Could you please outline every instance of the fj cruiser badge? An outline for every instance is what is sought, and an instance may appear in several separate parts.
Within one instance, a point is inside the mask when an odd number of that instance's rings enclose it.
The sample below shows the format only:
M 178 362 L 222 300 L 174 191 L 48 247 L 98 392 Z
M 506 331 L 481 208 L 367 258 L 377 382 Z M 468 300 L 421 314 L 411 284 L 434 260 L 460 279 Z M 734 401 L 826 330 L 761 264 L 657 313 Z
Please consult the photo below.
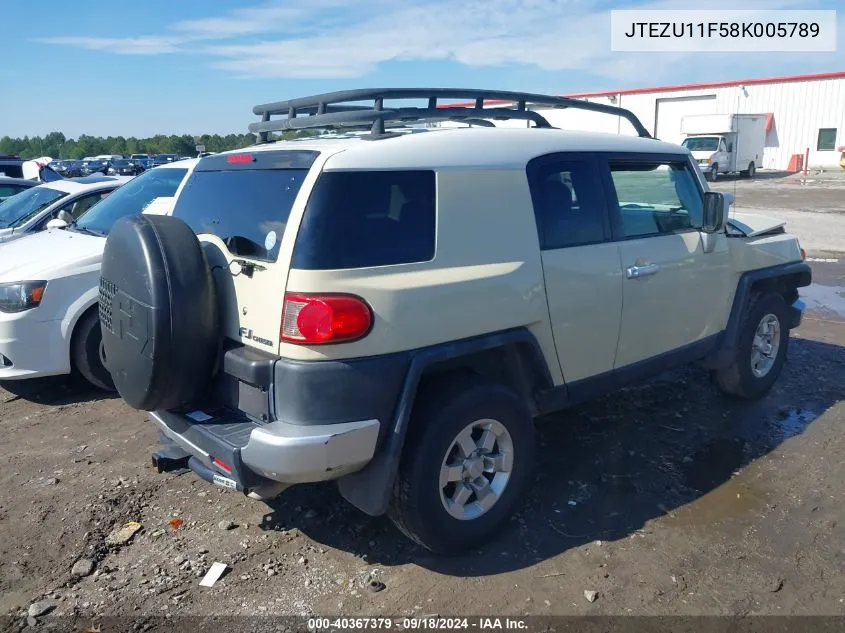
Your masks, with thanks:
M 263 338 L 258 336 L 253 333 L 252 329 L 241 327 L 239 330 L 239 335 L 243 338 L 255 341 L 255 342 L 266 345 L 272 347 L 273 343 L 271 340 Z

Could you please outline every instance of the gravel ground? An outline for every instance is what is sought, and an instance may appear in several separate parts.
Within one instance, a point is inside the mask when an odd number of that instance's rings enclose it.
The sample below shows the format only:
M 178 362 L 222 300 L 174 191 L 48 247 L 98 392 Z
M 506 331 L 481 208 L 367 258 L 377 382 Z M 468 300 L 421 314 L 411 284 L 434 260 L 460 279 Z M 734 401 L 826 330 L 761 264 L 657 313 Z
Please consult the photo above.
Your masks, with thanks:
M 824 306 L 824 292 L 793 337 L 783 375 L 770 395 L 756 404 L 736 403 L 720 396 L 699 367 L 684 368 L 540 423 L 539 478 L 518 515 L 493 542 L 461 558 L 437 558 L 408 543 L 385 519 L 367 517 L 344 502 L 331 484 L 293 488 L 269 505 L 209 485 L 192 475 L 157 474 L 148 461 L 158 438 L 143 415 L 68 378 L 9 383 L 0 388 L 0 419 L 5 439 L 0 477 L 0 600 L 1 630 L 22 630 L 29 622 L 41 631 L 70 614 L 94 621 L 105 616 L 130 616 L 136 629 L 158 630 L 186 615 L 575 615 L 755 615 L 760 614 L 845 615 L 843 519 L 845 391 L 845 314 Z M 831 297 L 845 287 L 845 259 L 835 255 L 812 265 Z M 215 560 L 229 565 L 227 573 L 211 589 L 198 584 Z M 120 539 L 109 535 L 130 522 L 139 523 Z

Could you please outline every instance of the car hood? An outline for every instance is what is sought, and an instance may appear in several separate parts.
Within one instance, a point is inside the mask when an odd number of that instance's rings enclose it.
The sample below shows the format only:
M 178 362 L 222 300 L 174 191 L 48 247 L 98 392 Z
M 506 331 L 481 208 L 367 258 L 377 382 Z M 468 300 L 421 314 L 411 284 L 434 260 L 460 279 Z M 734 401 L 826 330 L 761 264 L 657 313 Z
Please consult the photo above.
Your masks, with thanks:
M 753 237 L 776 231 L 785 226 L 786 221 L 762 215 L 749 213 L 732 213 L 728 220 L 727 224 L 733 229 L 737 231 L 746 237 Z
M 48 280 L 75 274 L 101 262 L 106 239 L 102 237 L 89 235 L 62 229 L 51 229 L 34 233 L 7 243 L 0 244 L 0 283 L 28 280 Z
M 696 151 L 692 151 L 690 152 L 692 156 L 695 160 L 701 160 L 710 158 L 717 153 L 717 150 L 698 150 Z

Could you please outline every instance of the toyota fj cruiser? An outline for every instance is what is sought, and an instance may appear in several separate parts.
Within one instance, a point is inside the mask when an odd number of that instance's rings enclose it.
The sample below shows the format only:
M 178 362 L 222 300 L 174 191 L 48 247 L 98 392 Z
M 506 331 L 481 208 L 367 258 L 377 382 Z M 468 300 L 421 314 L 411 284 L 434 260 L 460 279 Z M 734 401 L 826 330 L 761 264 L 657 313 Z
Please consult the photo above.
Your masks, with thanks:
M 161 470 L 190 468 L 206 480 L 260 498 L 272 498 L 291 484 L 336 479 L 342 496 L 369 515 L 388 514 L 406 535 L 433 551 L 448 553 L 479 545 L 508 517 L 532 480 L 535 417 L 590 399 L 681 363 L 698 361 L 711 370 L 719 389 L 732 396 L 755 400 L 770 390 L 785 362 L 790 329 L 800 324 L 803 306 L 796 290 L 812 280 L 797 240 L 778 223 L 756 216 L 726 218 L 726 197 L 711 191 L 686 148 L 652 139 L 637 118 L 625 109 L 550 96 L 470 90 L 406 89 L 343 91 L 255 107 L 256 146 L 202 158 L 177 198 L 172 216 L 134 216 L 119 221 L 108 236 L 102 268 L 99 309 L 108 368 L 121 395 L 135 409 L 149 411 L 163 442 L 152 461 Z M 637 136 L 566 132 L 550 127 L 540 108 L 584 108 L 623 118 L 635 128 Z M 334 128 L 334 132 L 288 141 L 272 140 L 274 131 Z M 472 124 L 447 130 L 403 125 L 449 120 Z M 525 129 L 495 127 L 495 119 L 527 121 Z M 389 105 L 404 98 L 424 105 Z

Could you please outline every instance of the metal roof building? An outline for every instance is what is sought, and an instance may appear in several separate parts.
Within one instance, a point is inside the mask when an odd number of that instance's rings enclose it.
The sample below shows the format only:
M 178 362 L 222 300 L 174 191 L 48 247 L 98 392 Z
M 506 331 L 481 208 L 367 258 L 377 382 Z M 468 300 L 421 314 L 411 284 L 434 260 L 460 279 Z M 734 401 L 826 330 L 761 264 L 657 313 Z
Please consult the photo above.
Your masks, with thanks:
M 681 143 L 681 118 L 686 115 L 711 114 L 767 114 L 767 133 L 762 168 L 785 169 L 795 165 L 795 156 L 803 157 L 809 149 L 809 167 L 833 167 L 839 165 L 840 153 L 837 149 L 845 145 L 845 71 L 813 74 L 620 90 L 564 95 L 589 101 L 620 106 L 632 111 L 657 139 L 675 143 Z M 536 108 L 554 125 L 559 128 L 636 134 L 626 120 L 592 112 L 559 110 L 553 111 Z M 526 123 L 511 121 L 503 124 L 522 126 Z

